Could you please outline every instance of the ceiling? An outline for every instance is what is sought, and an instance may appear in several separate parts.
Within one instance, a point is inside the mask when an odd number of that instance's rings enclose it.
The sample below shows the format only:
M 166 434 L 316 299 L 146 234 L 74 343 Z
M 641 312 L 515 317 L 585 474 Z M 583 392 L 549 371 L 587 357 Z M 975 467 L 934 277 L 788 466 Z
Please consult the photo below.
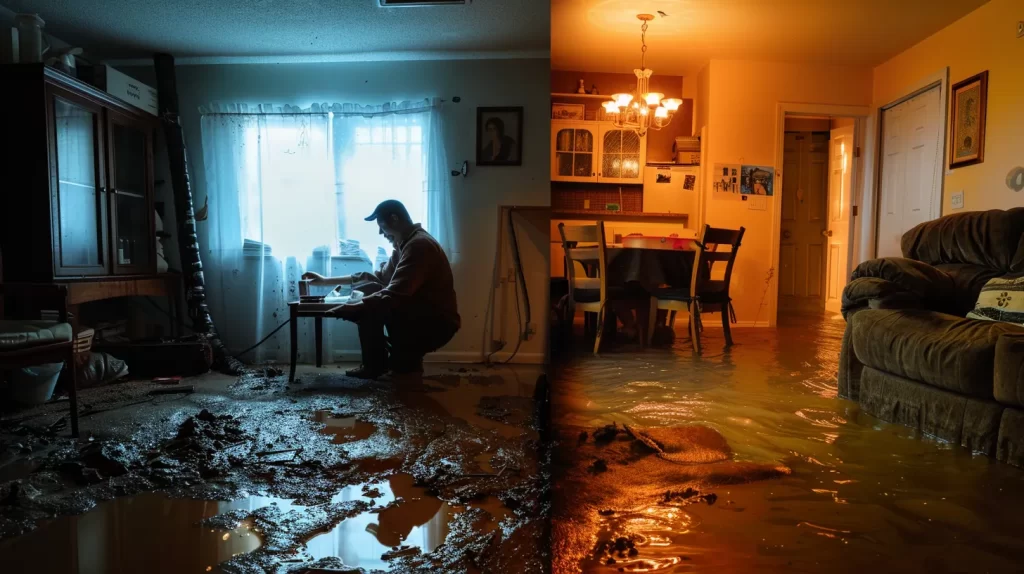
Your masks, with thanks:
M 85 48 L 89 53 L 102 58 L 150 58 L 154 51 L 169 52 L 177 58 L 216 56 L 244 57 L 307 56 L 388 53 L 416 54 L 435 53 L 531 53 L 534 57 L 547 55 L 550 33 L 549 4 L 538 0 L 472 0 L 470 4 L 432 7 L 380 8 L 377 0 L 0 0 L 0 5 L 16 12 L 37 12 L 46 22 L 45 31 L 68 43 Z
M 662 74 L 691 75 L 711 59 L 732 59 L 826 63 L 876 66 L 984 4 L 988 0 L 552 0 L 552 65 L 554 69 L 601 72 L 627 72 L 640 66 L 640 23 L 636 18 L 637 13 L 664 14 L 650 23 L 647 35 L 647 66 Z

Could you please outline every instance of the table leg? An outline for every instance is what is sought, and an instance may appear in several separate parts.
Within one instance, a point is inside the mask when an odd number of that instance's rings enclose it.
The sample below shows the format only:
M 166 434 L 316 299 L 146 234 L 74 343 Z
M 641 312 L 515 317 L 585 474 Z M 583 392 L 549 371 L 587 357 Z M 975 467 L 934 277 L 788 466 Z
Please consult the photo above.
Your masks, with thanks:
M 323 336 L 323 318 L 319 316 L 315 318 L 315 341 L 316 363 L 316 367 L 318 368 L 322 367 L 322 354 L 323 350 L 322 346 Z
M 297 334 L 298 328 L 298 319 L 297 306 L 292 305 L 290 309 L 290 365 L 289 382 L 294 382 L 296 369 L 298 350 Z

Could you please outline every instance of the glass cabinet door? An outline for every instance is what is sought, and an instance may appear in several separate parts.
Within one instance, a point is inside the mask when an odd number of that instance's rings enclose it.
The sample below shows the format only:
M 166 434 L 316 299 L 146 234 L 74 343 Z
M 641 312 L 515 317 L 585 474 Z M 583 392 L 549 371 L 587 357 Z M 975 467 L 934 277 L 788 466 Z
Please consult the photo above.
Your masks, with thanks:
M 560 180 L 590 180 L 596 176 L 594 161 L 595 149 L 595 138 L 593 129 L 576 126 L 566 126 L 561 128 L 556 127 L 554 142 L 554 167 L 553 179 Z
M 101 119 L 102 109 L 60 93 L 52 93 L 51 98 L 54 129 L 55 175 L 54 198 L 54 250 L 55 254 L 54 269 L 58 276 L 104 274 L 107 268 L 105 233 L 104 178 L 102 156 Z
M 110 121 L 112 229 L 112 246 L 115 273 L 147 273 L 153 271 L 154 261 L 153 211 L 150 200 L 150 179 L 148 159 L 151 153 L 150 137 L 146 128 L 113 116 Z
M 599 175 L 602 180 L 640 180 L 643 161 L 642 155 L 642 139 L 635 131 L 622 129 L 607 129 L 602 135 L 601 168 Z

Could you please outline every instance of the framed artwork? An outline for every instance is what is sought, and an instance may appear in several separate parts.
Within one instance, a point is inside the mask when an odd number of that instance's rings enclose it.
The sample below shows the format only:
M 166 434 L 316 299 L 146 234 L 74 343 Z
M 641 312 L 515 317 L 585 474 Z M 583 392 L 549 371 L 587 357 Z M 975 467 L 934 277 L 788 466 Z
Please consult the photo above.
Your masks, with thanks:
M 477 166 L 520 166 L 522 162 L 523 107 L 477 107 L 476 162 Z
M 740 193 L 743 195 L 752 195 L 773 196 L 774 171 L 774 167 L 770 166 L 742 165 L 740 179 Z
M 585 104 L 576 104 L 552 103 L 552 119 L 569 120 L 586 120 Z
M 988 70 L 954 84 L 951 91 L 952 101 L 950 134 L 951 139 L 949 165 L 951 169 L 984 162 L 985 131 L 986 123 L 988 76 Z

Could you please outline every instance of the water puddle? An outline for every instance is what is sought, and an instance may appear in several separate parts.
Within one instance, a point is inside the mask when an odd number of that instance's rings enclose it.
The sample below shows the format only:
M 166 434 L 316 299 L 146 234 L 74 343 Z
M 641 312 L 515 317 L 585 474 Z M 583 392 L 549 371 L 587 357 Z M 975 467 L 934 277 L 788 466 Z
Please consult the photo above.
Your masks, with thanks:
M 227 531 L 201 526 L 201 521 L 234 510 L 252 511 L 275 504 L 282 512 L 303 512 L 305 507 L 283 498 L 252 496 L 227 502 L 169 498 L 161 494 L 150 493 L 101 503 L 84 515 L 63 517 L 45 524 L 25 535 L 0 542 L 0 572 L 59 572 L 73 574 L 112 572 L 137 572 L 177 574 L 188 572 L 218 572 L 220 564 L 237 555 L 254 551 L 261 546 L 259 534 L 245 521 L 236 528 Z M 301 556 L 307 559 L 338 557 L 347 565 L 373 570 L 388 570 L 385 554 L 408 549 L 429 553 L 445 542 L 452 519 L 467 508 L 452 506 L 428 494 L 407 474 L 395 474 L 383 481 L 345 487 L 332 498 L 332 503 L 360 500 L 372 503 L 373 509 L 343 521 L 329 531 L 316 536 L 307 542 Z M 497 528 L 509 512 L 498 500 L 488 499 L 468 506 L 487 510 L 493 517 L 491 528 Z
M 170 499 L 160 494 L 150 493 L 101 503 L 84 515 L 62 517 L 44 524 L 28 534 L 0 542 L 0 572 L 46 572 L 76 574 L 116 572 L 144 572 L 156 574 L 170 574 L 214 571 L 217 565 L 236 555 L 253 551 L 259 547 L 261 540 L 244 525 L 227 532 L 198 526 L 201 520 L 237 508 L 238 501 L 230 503 L 183 499 Z
M 339 417 L 329 410 L 321 410 L 314 413 L 313 420 L 326 426 L 320 432 L 333 436 L 332 440 L 333 444 L 342 444 L 367 439 L 375 433 L 377 427 L 372 423 L 361 420 L 354 416 Z

